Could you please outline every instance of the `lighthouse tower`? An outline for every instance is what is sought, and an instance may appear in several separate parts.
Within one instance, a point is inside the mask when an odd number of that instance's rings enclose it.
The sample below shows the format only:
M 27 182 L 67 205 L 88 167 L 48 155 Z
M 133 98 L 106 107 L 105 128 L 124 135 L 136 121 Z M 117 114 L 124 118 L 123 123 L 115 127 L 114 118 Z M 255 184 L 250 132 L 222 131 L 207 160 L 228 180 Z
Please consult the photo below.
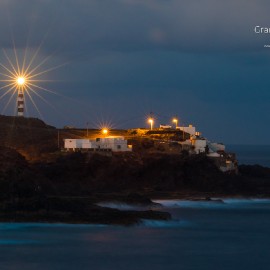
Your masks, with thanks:
M 17 102 L 17 116 L 23 117 L 24 115 L 24 94 L 23 87 L 19 87 L 18 91 Z
M 17 115 L 21 117 L 25 116 L 24 115 L 24 88 L 25 82 L 26 82 L 24 77 L 18 77 L 17 80 L 17 88 L 18 92 L 17 101 Z

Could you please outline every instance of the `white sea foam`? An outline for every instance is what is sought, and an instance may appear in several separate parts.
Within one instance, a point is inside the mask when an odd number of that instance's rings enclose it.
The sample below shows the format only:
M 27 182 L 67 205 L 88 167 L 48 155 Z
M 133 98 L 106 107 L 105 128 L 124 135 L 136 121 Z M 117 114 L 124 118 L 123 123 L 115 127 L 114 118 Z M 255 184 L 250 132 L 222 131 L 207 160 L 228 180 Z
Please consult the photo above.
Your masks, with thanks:
M 224 199 L 221 199 L 227 204 L 252 204 L 265 203 L 269 203 L 270 205 L 270 199 L 264 199 L 248 198 L 228 198 Z
M 224 203 L 220 201 L 198 201 L 180 200 L 157 200 L 156 203 L 160 203 L 163 207 L 170 208 L 216 208 L 223 207 L 224 205 Z
M 157 200 L 154 202 L 159 203 L 164 207 L 169 208 L 201 208 L 216 209 L 237 208 L 243 208 L 253 206 L 255 206 L 259 204 L 266 204 L 270 206 L 270 199 L 262 199 L 236 198 L 227 198 L 225 199 L 215 198 L 211 201 L 200 201 L 178 200 Z
M 146 220 L 144 219 L 140 225 L 140 226 L 154 228 L 187 228 L 192 227 L 195 225 L 190 222 L 185 220 L 174 220 L 164 221 L 150 220 Z
M 147 206 L 142 206 L 131 204 L 122 203 L 112 202 L 102 202 L 97 204 L 98 206 L 112 208 L 120 210 L 142 210 L 151 209 L 151 207 Z

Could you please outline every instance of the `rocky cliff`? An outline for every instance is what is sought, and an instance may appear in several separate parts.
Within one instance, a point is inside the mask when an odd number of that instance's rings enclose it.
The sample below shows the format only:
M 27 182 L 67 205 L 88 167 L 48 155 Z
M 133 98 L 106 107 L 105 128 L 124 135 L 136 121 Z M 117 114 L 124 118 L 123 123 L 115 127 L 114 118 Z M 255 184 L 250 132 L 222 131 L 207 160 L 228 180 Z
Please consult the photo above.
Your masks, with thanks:
M 137 222 L 142 218 L 169 219 L 169 214 L 148 212 L 141 213 L 125 212 L 115 212 L 95 206 L 98 201 L 114 200 L 137 203 L 151 203 L 146 197 L 186 198 L 190 196 L 203 196 L 204 198 L 214 196 L 242 196 L 265 197 L 270 196 L 270 169 L 259 166 L 239 166 L 239 175 L 222 173 L 213 162 L 204 155 L 196 155 L 190 156 L 185 152 L 176 154 L 170 153 L 140 151 L 141 144 L 134 153 L 118 153 L 108 156 L 92 153 L 70 153 L 56 152 L 57 146 L 57 130 L 36 119 L 30 119 L 6 117 L 0 117 L 0 207 L 1 213 L 0 220 L 35 221 L 60 221 L 83 222 L 85 215 L 85 222 L 99 222 L 106 223 L 132 223 Z

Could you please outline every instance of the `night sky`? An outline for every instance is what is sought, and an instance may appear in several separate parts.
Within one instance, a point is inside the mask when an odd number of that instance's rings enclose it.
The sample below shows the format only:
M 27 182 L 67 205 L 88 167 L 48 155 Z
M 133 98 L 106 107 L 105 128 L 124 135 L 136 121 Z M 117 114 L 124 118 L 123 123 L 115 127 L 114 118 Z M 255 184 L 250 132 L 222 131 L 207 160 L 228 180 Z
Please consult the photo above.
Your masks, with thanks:
M 33 64 L 37 65 L 46 57 L 51 56 L 39 70 L 44 70 L 64 65 L 41 76 L 50 82 L 40 82 L 41 86 L 57 93 L 56 95 L 40 90 L 40 93 L 51 105 L 33 95 L 44 121 L 59 128 L 67 125 L 85 128 L 87 121 L 90 127 L 96 128 L 103 124 L 109 124 L 115 128 L 146 127 L 146 116 L 153 111 L 157 124 L 170 124 L 172 116 L 177 115 L 181 124 L 193 124 L 209 139 L 230 144 L 266 144 L 270 128 L 270 47 L 263 46 L 270 44 L 270 34 L 255 34 L 254 26 L 270 27 L 270 2 L 265 0 L 190 0 L 186 1 L 176 0 L 0 0 L 0 43 L 14 62 L 13 39 L 20 59 L 28 47 L 28 61 L 40 45 L 40 49 Z M 2 111 L 9 97 L 5 97 L 0 103 L 2 113 L 13 116 L 15 101 L 3 112 Z M 28 103 L 28 115 L 35 117 L 40 117 L 32 104 Z M 0 62 L 8 65 L 2 51 L 0 55 Z

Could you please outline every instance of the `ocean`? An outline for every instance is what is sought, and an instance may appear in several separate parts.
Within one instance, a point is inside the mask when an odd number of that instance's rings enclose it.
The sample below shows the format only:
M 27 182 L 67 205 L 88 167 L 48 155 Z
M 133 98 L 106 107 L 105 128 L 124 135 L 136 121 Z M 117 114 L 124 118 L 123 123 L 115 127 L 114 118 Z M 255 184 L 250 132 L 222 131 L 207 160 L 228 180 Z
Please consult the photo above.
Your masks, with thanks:
M 232 200 L 226 199 L 225 203 L 213 202 L 165 201 L 158 201 L 163 205 L 163 209 L 171 212 L 173 216 L 173 221 L 145 221 L 140 225 L 128 227 L 96 225 L 34 224 L 16 224 L 12 223 L 0 224 L 0 270 L 37 270 L 53 269 L 62 270 L 76 269 L 113 270 L 137 270 L 142 269 L 165 270 L 189 270 L 193 269 L 208 270 L 240 270 L 269 269 L 270 259 L 270 200 Z
M 162 205 L 161 210 L 168 211 L 173 215 L 173 221 L 144 221 L 139 225 L 129 227 L 117 226 L 22 223 L 0 223 L 0 270 L 74 270 L 92 269 L 97 270 L 182 270 L 240 270 L 269 269 L 270 261 L 270 200 L 244 199 L 225 199 L 224 202 L 216 201 L 209 202 L 195 201 L 157 201 Z M 258 147 L 250 148 L 240 147 L 239 161 L 254 164 L 268 165 L 267 148 L 260 148 L 260 155 L 253 155 L 258 152 Z M 107 206 L 123 209 L 130 209 L 129 205 L 108 204 Z M 252 152 L 252 156 L 248 155 Z
M 270 145 L 226 145 L 226 151 L 232 152 L 236 153 L 238 161 L 240 165 L 243 164 L 253 165 L 257 164 L 263 166 L 270 167 Z

